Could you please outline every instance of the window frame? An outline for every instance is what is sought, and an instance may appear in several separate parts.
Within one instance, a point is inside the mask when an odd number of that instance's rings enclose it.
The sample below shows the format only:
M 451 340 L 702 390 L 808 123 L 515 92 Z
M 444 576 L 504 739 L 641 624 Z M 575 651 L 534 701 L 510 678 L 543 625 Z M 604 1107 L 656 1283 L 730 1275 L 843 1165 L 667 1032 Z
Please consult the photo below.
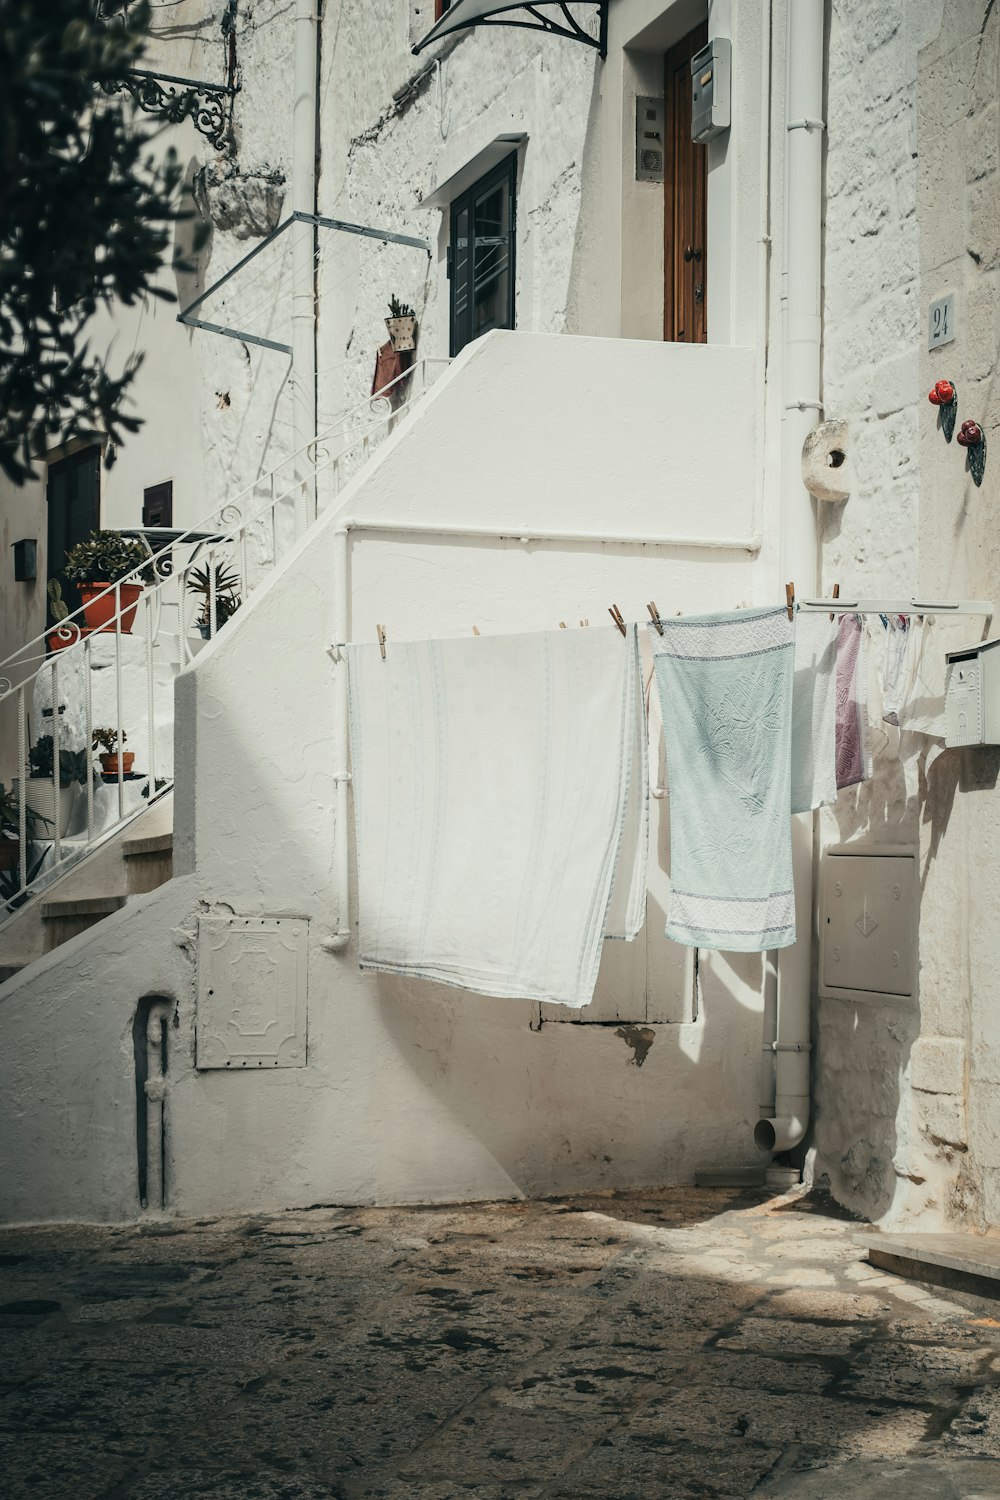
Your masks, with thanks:
M 451 202 L 449 210 L 449 354 L 453 358 L 478 336 L 471 330 L 475 270 L 474 217 L 474 201 L 497 185 L 507 184 L 509 200 L 507 321 L 500 326 L 513 330 L 516 326 L 516 224 L 518 153 L 514 149 L 498 163 Z M 456 273 L 457 219 L 464 210 L 469 214 L 470 255 L 468 277 L 468 317 L 471 325 L 467 336 L 461 339 L 457 328 L 456 299 L 457 280 Z

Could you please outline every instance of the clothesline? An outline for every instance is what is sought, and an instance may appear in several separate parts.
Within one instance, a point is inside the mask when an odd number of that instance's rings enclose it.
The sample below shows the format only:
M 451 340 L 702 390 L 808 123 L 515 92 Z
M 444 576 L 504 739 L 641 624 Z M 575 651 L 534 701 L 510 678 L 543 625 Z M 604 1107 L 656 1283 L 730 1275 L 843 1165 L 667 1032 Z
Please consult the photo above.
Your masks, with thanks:
M 994 604 L 988 600 L 948 600 L 912 599 L 904 601 L 896 599 L 859 598 L 853 600 L 838 598 L 795 599 L 795 607 L 804 613 L 828 612 L 832 614 L 853 614 L 898 615 L 946 613 L 953 616 L 985 616 L 992 619 Z

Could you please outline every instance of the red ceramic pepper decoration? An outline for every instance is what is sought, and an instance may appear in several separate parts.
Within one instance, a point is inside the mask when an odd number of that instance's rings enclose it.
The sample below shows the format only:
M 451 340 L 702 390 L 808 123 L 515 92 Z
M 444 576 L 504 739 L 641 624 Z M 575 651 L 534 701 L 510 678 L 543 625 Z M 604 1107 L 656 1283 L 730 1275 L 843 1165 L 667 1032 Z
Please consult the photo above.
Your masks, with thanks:
M 957 438 L 958 444 L 967 450 L 967 468 L 977 487 L 981 485 L 984 477 L 986 457 L 986 437 L 980 425 L 971 418 L 962 423 Z
M 953 381 L 943 378 L 937 381 L 927 397 L 930 403 L 939 408 L 939 425 L 947 442 L 951 442 L 954 432 L 957 416 L 957 389 Z

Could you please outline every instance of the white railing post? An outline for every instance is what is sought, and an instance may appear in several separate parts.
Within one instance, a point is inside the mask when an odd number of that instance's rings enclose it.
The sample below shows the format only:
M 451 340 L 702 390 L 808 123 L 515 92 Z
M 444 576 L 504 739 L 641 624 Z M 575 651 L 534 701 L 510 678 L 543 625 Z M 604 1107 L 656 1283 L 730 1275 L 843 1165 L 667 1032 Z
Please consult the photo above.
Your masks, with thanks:
M 52 739 L 53 745 L 53 784 L 54 856 L 57 863 L 61 854 L 61 727 L 60 721 L 58 680 L 59 668 L 59 653 L 54 653 L 52 659 L 51 684 Z
M 28 765 L 26 708 L 24 686 L 18 688 L 18 760 L 20 771 L 18 782 L 18 824 L 20 845 L 19 854 L 20 887 L 23 892 L 27 885 L 27 807 L 26 800 Z
M 115 620 L 116 717 L 117 779 L 117 796 L 119 821 L 124 815 L 124 759 L 123 686 L 121 644 L 122 632 L 120 582 L 115 584 L 115 603 L 116 607 Z
M 92 645 L 91 636 L 86 636 L 83 645 L 83 663 L 85 714 L 85 743 L 87 759 L 86 798 L 87 838 L 88 844 L 94 840 L 94 802 L 93 723 L 92 680 Z

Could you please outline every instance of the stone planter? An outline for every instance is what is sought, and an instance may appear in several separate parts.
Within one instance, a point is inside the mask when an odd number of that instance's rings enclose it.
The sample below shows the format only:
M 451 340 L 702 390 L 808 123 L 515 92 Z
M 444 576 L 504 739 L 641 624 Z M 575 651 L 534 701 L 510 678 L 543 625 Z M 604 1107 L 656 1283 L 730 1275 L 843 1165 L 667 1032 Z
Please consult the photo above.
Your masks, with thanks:
M 415 316 L 390 317 L 385 320 L 391 344 L 394 350 L 398 352 L 415 350 L 417 321 Z

